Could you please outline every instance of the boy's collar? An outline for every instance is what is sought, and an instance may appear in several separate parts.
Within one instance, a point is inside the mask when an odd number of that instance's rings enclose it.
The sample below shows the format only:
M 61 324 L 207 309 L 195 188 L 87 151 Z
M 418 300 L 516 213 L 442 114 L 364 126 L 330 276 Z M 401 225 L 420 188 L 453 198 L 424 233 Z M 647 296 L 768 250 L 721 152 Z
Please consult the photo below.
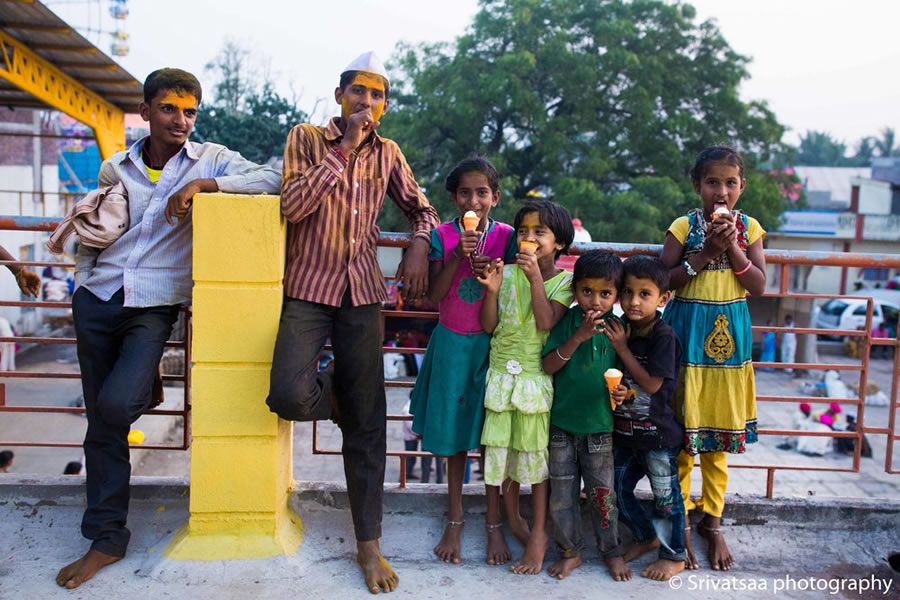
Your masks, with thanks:
M 647 337 L 660 318 L 660 312 L 657 310 L 652 320 L 647 324 L 642 327 L 638 328 L 635 327 L 632 321 L 628 321 L 632 326 L 631 337 Z
M 151 138 L 147 135 L 134 142 L 127 152 L 119 162 L 121 163 L 125 158 L 129 158 L 133 161 L 139 163 L 143 162 L 141 155 L 141 153 L 145 143 Z M 186 140 L 182 147 L 182 149 L 188 157 L 193 160 L 199 160 L 199 156 L 196 152 L 190 140 Z

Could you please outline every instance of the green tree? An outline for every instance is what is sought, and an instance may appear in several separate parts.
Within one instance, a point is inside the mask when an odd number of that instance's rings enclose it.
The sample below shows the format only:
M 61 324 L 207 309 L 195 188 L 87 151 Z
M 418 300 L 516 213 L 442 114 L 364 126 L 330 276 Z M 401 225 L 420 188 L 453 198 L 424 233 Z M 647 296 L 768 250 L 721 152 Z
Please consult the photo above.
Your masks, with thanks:
M 800 143 L 795 156 L 795 164 L 806 166 L 848 166 L 847 148 L 844 143 L 835 139 L 827 132 L 809 130 L 806 134 L 800 136 Z
M 473 152 L 486 154 L 501 171 L 504 196 L 495 214 L 508 221 L 526 198 L 535 194 L 554 198 L 580 217 L 595 238 L 611 241 L 659 242 L 672 219 L 697 203 L 687 174 L 697 153 L 709 144 L 727 142 L 746 153 L 751 188 L 767 176 L 753 172 L 755 162 L 772 158 L 784 130 L 764 102 L 743 102 L 737 88 L 747 76 L 747 58 L 733 52 L 713 22 L 696 23 L 692 6 L 652 0 L 484 0 L 469 30 L 452 44 L 401 45 L 392 60 L 392 110 L 384 120 L 384 133 L 399 142 L 429 196 L 446 218 L 455 212 L 443 190 L 443 179 L 455 163 Z M 759 193 L 748 193 L 740 206 L 768 227 L 775 226 L 784 205 L 776 186 L 760 185 Z
M 240 151 L 243 156 L 255 162 L 264 163 L 272 157 L 282 158 L 287 134 L 293 125 L 307 120 L 307 115 L 297 107 L 295 103 L 281 96 L 274 90 L 273 83 L 267 80 L 260 84 L 250 77 L 248 60 L 250 52 L 227 40 L 222 50 L 206 68 L 218 76 L 214 87 L 215 95 L 213 102 L 205 101 L 201 104 L 194 133 L 197 140 L 220 143 Z
M 874 139 L 874 145 L 880 157 L 896 156 L 900 155 L 900 148 L 895 148 L 895 132 L 893 128 L 885 127 L 881 133 L 881 138 Z

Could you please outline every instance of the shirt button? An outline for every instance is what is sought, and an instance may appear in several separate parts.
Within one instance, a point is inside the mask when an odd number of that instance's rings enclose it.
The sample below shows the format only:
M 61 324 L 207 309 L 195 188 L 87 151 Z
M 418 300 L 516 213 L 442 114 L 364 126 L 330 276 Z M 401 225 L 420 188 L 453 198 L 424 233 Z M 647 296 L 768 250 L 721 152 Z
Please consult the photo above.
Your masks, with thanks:
M 357 188 L 359 188 L 359 184 L 357 181 L 355 184 L 356 189 Z
M 351 241 L 351 243 L 355 244 L 355 238 L 352 238 Z
M 358 214 L 358 210 L 356 209 L 354 209 L 353 212 L 354 215 Z
M 342 173 L 344 169 L 342 167 L 338 167 L 340 168 L 338 169 L 340 173 Z

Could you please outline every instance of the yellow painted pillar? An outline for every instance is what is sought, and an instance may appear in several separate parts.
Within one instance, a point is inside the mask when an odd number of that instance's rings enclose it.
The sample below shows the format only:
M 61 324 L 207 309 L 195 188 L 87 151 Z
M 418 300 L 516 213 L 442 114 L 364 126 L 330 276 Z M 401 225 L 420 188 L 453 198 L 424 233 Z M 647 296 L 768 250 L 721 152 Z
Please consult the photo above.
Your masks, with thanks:
M 278 197 L 222 194 L 200 194 L 193 199 L 194 246 L 193 251 L 192 430 L 190 502 L 190 521 L 171 542 L 166 556 L 178 559 L 211 560 L 264 557 L 296 552 L 302 536 L 302 523 L 287 505 L 292 479 L 292 423 L 278 419 L 266 406 L 271 362 L 281 309 L 285 238 Z

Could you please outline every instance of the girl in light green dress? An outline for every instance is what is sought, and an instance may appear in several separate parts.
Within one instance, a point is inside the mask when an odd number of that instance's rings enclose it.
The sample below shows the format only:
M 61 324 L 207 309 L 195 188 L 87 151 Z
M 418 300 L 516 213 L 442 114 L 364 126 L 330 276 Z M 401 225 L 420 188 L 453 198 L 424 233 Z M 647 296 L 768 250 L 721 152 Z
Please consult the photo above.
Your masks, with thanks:
M 561 253 L 566 252 L 574 237 L 571 217 L 565 207 L 543 200 L 526 203 L 516 216 L 514 226 L 520 250 L 513 265 L 505 266 L 498 259 L 492 262 L 479 280 L 487 291 L 481 311 L 481 323 L 485 332 L 493 333 L 485 393 L 485 418 L 481 441 L 485 448 L 484 473 L 487 495 L 487 527 L 489 531 L 501 527 L 499 500 L 501 485 L 512 532 L 526 548 L 524 556 L 511 567 L 515 573 L 534 574 L 540 572 L 547 543 L 546 522 L 549 482 L 548 448 L 549 418 L 553 397 L 552 378 L 541 370 L 541 351 L 550 331 L 565 313 L 572 300 L 571 274 L 556 267 L 555 261 Z M 518 499 L 520 484 L 531 485 L 534 519 L 531 532 L 519 512 Z

